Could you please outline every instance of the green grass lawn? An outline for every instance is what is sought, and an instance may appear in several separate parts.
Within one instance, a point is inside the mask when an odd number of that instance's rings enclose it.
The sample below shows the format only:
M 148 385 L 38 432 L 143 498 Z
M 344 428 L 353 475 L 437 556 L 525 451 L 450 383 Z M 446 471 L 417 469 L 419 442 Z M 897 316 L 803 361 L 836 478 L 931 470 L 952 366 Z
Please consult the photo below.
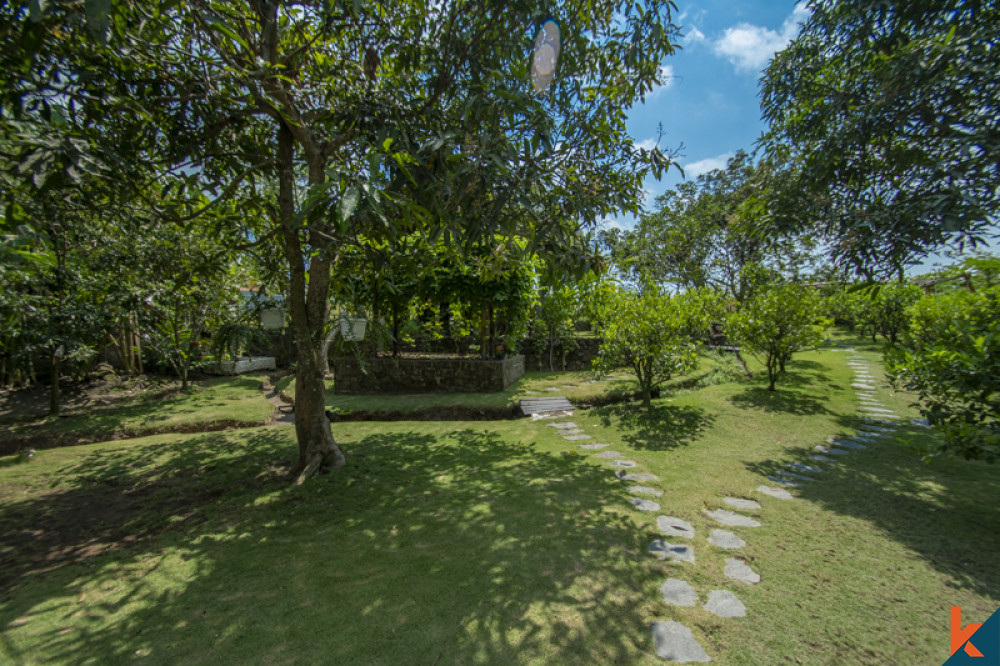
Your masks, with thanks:
M 176 390 L 165 393 L 110 394 L 106 401 L 94 401 L 84 406 L 64 411 L 61 416 L 26 421 L 11 419 L 0 423 L 0 440 L 6 443 L 23 442 L 25 446 L 45 446 L 50 442 L 98 441 L 154 431 L 204 427 L 223 424 L 242 425 L 265 424 L 274 409 L 260 391 L 261 376 L 242 375 L 194 382 L 187 391 Z
M 431 409 L 455 407 L 478 408 L 502 408 L 516 406 L 522 398 L 561 396 L 576 404 L 585 404 L 636 394 L 640 389 L 638 382 L 624 368 L 608 376 L 599 376 L 587 371 L 553 372 L 530 371 L 504 391 L 488 393 L 457 393 L 394 395 L 340 395 L 333 392 L 334 379 L 327 380 L 327 406 L 344 412 L 361 411 L 374 412 L 414 412 Z M 699 357 L 697 369 L 691 374 L 674 378 L 664 388 L 680 386 L 707 376 L 714 366 L 714 362 L 707 354 Z M 294 398 L 294 375 L 286 375 L 275 382 L 275 387 Z
M 292 488 L 283 475 L 295 454 L 293 429 L 277 427 L 195 435 L 169 435 L 43 451 L 28 463 L 16 457 L 0 458 L 0 661 L 16 664 L 212 663 L 463 664 L 655 664 L 648 622 L 674 618 L 689 626 L 718 664 L 941 664 L 948 656 L 948 607 L 963 606 L 963 622 L 983 622 L 1000 604 L 1000 518 L 995 507 L 1000 469 L 957 461 L 923 464 L 898 441 L 885 440 L 827 467 L 820 480 L 793 491 L 799 498 L 787 503 L 753 493 L 765 474 L 790 461 L 802 461 L 815 445 L 857 423 L 844 352 L 822 351 L 800 354 L 773 395 L 756 382 L 712 385 L 659 399 L 650 413 L 628 403 L 576 412 L 573 421 L 659 477 L 661 513 L 634 512 L 609 465 L 578 450 L 542 421 L 335 423 L 334 433 L 348 452 L 349 468 Z M 756 587 L 733 583 L 721 574 L 728 553 L 704 541 L 715 525 L 700 512 L 726 495 L 758 498 L 762 528 L 731 528 L 749 542 L 739 554 L 764 578 Z M 723 620 L 699 608 L 667 607 L 657 589 L 670 576 L 687 579 L 705 600 L 709 589 L 733 590 L 747 606 L 747 618 Z M 659 513 L 681 517 L 696 526 L 696 565 L 661 563 L 645 554 Z M 909 415 L 908 396 L 881 390 L 883 402 Z M 903 438 L 931 437 L 926 430 L 905 425 Z

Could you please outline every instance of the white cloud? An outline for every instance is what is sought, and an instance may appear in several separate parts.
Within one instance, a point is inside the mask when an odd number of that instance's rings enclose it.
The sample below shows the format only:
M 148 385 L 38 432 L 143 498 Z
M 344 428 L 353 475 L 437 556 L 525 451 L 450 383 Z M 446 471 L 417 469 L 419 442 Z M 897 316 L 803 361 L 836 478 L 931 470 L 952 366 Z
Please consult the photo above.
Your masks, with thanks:
M 648 97 L 652 98 L 657 96 L 672 86 L 675 80 L 673 65 L 662 65 L 658 77 L 661 82 L 659 85 L 654 85 Z
M 637 149 L 642 149 L 651 150 L 657 146 L 657 140 L 652 138 L 648 138 L 640 141 L 634 142 L 634 147 Z
M 739 71 L 760 71 L 777 51 L 785 47 L 799 33 L 800 25 L 811 14 L 804 4 L 797 4 L 792 13 L 784 21 L 779 31 L 746 23 L 741 23 L 726 29 L 713 46 L 714 53 L 728 59 Z
M 734 157 L 734 153 L 728 152 L 717 156 L 704 159 L 684 165 L 683 166 L 685 176 L 689 178 L 693 178 L 717 169 L 725 169 L 729 160 Z
M 684 37 L 684 42 L 687 44 L 692 44 L 704 42 L 706 39 L 706 35 L 695 26 L 686 27 L 686 33 Z

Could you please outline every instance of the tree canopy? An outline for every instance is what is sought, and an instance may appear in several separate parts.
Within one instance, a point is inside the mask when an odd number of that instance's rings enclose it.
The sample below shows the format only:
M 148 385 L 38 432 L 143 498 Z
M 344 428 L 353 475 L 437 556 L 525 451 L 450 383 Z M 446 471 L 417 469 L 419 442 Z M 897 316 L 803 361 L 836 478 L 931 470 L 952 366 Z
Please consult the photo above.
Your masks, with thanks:
M 1000 204 L 1000 163 L 1000 70 L 996 66 L 1000 9 L 995 2 L 918 0 L 874 3 L 862 0 L 815 0 L 809 3 L 811 14 L 797 38 L 771 62 L 762 81 L 762 113 L 771 126 L 764 145 L 785 167 L 773 212 L 783 227 L 817 223 L 827 234 L 835 260 L 866 275 L 891 275 L 946 244 L 980 243 L 988 234 Z

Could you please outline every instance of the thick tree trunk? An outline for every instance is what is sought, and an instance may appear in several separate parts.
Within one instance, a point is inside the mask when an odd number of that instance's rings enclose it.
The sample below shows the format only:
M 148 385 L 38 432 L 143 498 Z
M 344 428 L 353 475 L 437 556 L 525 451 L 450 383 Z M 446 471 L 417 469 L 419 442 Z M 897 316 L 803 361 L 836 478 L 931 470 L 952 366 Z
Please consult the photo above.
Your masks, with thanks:
M 294 224 L 294 136 L 285 123 L 281 121 L 278 132 L 279 216 L 285 254 L 289 267 L 289 300 L 292 326 L 296 347 L 296 379 L 295 424 L 300 456 L 293 470 L 297 484 L 323 470 L 346 465 L 346 459 L 334 439 L 325 412 L 325 384 L 321 358 L 325 345 L 324 329 L 328 313 L 331 261 L 330 252 L 311 256 L 307 279 L 299 228 Z M 310 163 L 310 183 L 323 182 L 323 165 Z

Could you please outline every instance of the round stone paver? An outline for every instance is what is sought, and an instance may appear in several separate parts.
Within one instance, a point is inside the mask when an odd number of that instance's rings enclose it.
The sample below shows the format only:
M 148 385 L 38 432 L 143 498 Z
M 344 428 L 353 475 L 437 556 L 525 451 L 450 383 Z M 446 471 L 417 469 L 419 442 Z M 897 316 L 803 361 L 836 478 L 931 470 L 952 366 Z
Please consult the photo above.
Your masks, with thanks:
M 632 497 L 628 499 L 636 509 L 642 511 L 657 511 L 661 509 L 660 504 L 651 500 Z
M 772 482 L 791 487 L 800 487 L 804 484 L 779 477 L 769 475 L 764 478 Z
M 750 568 L 747 564 L 740 560 L 733 558 L 727 558 L 724 573 L 728 578 L 750 584 L 754 584 L 759 583 L 761 579 L 759 575 Z
M 746 609 L 744 605 L 735 595 L 730 592 L 722 590 L 714 590 L 709 592 L 709 597 L 703 608 L 723 618 L 746 617 Z
M 686 626 L 676 621 L 658 621 L 650 624 L 656 653 L 660 658 L 681 663 L 702 662 L 710 662 L 711 659 Z
M 624 481 L 654 481 L 659 479 L 655 475 L 647 473 L 627 473 L 623 471 L 615 472 L 615 474 L 618 478 Z
M 635 461 L 627 460 L 614 460 L 609 464 L 614 467 L 627 468 L 631 468 L 637 466 L 637 464 Z
M 787 466 L 792 469 L 803 472 L 810 473 L 822 473 L 823 469 L 813 466 L 796 463 L 789 463 Z
M 795 473 L 785 470 L 780 470 L 776 473 L 784 477 L 790 478 L 803 481 L 816 481 L 813 477 L 803 475 Z
M 753 500 L 730 497 L 723 497 L 722 501 L 728 505 L 741 510 L 757 510 L 762 508 L 759 503 Z
M 606 459 L 614 459 L 623 458 L 623 454 L 616 451 L 604 451 L 595 455 L 597 458 Z
M 574 430 L 578 428 L 576 424 L 572 422 L 558 422 L 546 424 L 550 427 L 561 430 Z
M 724 549 L 730 550 L 740 548 L 745 546 L 746 542 L 734 533 L 724 530 L 714 529 L 708 538 L 708 540 L 711 544 Z
M 670 578 L 661 586 L 660 590 L 665 603 L 669 605 L 688 607 L 692 607 L 696 605 L 698 597 L 694 589 L 685 581 L 678 579 Z
M 756 491 L 774 498 L 785 500 L 791 500 L 795 497 L 785 490 L 778 488 L 774 488 L 764 485 L 762 485 L 757 487 Z
M 675 517 L 662 515 L 657 518 L 657 527 L 665 536 L 675 536 L 693 539 L 695 535 L 695 529 L 691 524 L 681 519 Z
M 582 450 L 597 450 L 611 446 L 608 444 L 598 444 L 582 444 L 577 446 Z
M 659 497 L 663 495 L 663 491 L 654 488 L 643 486 L 629 486 L 627 488 L 628 492 L 640 494 L 648 494 L 653 495 Z
M 584 434 L 579 434 L 575 435 L 565 436 L 563 438 L 568 441 L 578 441 L 592 439 L 592 436 Z
M 703 513 L 714 520 L 724 525 L 740 527 L 759 527 L 761 523 L 751 518 L 727 510 L 721 509 L 713 510 L 703 509 Z
M 657 539 L 650 544 L 648 551 L 659 559 L 695 564 L 695 557 L 693 548 L 685 545 L 675 545 L 663 540 Z

